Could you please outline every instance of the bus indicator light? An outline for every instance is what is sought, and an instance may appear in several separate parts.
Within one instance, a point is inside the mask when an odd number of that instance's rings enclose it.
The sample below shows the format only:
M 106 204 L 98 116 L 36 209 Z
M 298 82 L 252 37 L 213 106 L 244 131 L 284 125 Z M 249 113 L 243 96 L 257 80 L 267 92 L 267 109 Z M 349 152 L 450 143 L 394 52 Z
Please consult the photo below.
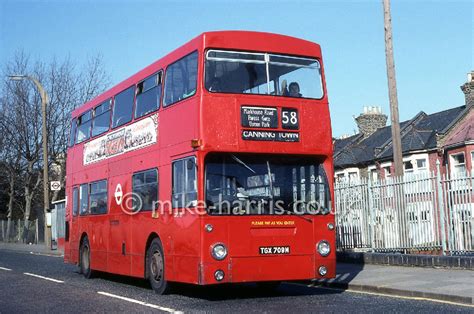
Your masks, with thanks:
M 191 147 L 195 149 L 200 147 L 202 145 L 202 141 L 199 139 L 192 139 L 191 142 Z

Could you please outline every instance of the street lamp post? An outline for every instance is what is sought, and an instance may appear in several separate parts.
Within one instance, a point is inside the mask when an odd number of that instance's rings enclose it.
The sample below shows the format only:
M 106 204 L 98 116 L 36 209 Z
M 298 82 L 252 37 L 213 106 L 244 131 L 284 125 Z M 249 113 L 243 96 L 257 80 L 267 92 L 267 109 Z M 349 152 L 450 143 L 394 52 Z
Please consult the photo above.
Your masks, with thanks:
M 47 135 L 46 114 L 46 110 L 48 102 L 48 96 L 41 83 L 35 78 L 30 76 L 24 75 L 9 75 L 9 79 L 14 81 L 29 80 L 33 82 L 38 90 L 40 94 L 42 102 L 42 134 L 43 142 L 42 140 L 43 156 L 43 183 L 44 205 L 44 238 L 45 244 L 47 248 L 51 248 L 51 229 L 47 223 L 47 214 L 50 210 L 49 205 L 49 188 L 48 184 L 49 182 L 48 159 L 48 142 Z

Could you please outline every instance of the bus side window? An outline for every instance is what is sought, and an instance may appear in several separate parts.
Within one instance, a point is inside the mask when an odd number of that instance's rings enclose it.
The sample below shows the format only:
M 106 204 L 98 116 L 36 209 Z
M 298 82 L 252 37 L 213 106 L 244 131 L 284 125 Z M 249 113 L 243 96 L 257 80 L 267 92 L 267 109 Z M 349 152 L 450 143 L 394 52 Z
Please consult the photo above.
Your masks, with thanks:
M 161 83 L 162 71 L 149 77 L 144 80 L 137 85 L 137 91 L 135 113 L 135 118 L 139 118 L 158 109 L 159 105 L 159 101 L 161 97 Z
M 112 128 L 116 128 L 129 122 L 132 118 L 133 108 L 133 104 L 135 92 L 135 85 L 125 90 L 115 96 L 114 101 L 113 113 L 112 124 Z
M 77 131 L 76 144 L 80 143 L 90 138 L 91 130 L 91 119 L 92 113 L 91 115 L 91 110 L 89 110 L 78 118 L 77 123 Z
M 71 122 L 70 132 L 69 143 L 69 147 L 72 147 L 74 145 L 75 141 L 76 133 L 77 124 L 77 120 L 75 117 Z
M 107 214 L 107 180 L 103 180 L 91 183 L 90 187 L 89 206 L 91 214 Z
M 132 179 L 132 189 L 134 194 L 139 196 L 141 202 L 139 202 L 134 198 L 132 199 L 133 203 L 133 211 L 147 211 L 156 209 L 158 198 L 158 173 L 157 169 L 151 169 L 149 170 L 143 171 L 133 174 Z
M 165 107 L 186 98 L 190 97 L 195 94 L 197 85 L 197 69 L 198 65 L 197 56 L 197 50 L 172 64 L 166 69 L 165 80 L 165 89 L 163 106 Z
M 74 187 L 73 190 L 73 195 L 72 210 L 72 214 L 73 216 L 77 216 L 79 209 L 79 191 L 78 187 Z
M 109 130 L 110 122 L 110 113 L 111 99 L 108 99 L 108 100 L 102 103 L 94 109 L 93 121 L 92 126 L 92 137 L 102 134 L 108 131 Z
M 80 206 L 80 215 L 87 215 L 88 213 L 88 199 L 89 185 L 87 184 L 83 184 L 81 185 L 80 186 L 80 191 L 79 196 L 80 202 L 79 200 Z
M 173 171 L 172 175 L 173 179 L 172 198 L 172 202 L 173 208 L 192 207 L 196 205 L 197 196 L 196 175 L 195 157 L 190 157 L 173 162 Z

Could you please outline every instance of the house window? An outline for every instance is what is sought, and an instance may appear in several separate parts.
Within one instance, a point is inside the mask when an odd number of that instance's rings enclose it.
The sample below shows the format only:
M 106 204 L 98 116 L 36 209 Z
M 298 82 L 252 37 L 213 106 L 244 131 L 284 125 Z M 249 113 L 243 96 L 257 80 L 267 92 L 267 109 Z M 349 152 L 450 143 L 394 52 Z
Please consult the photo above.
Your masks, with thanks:
M 377 169 L 371 169 L 370 172 L 370 177 L 373 182 L 376 182 L 378 180 L 378 176 Z
M 350 172 L 348 173 L 349 181 L 354 181 L 358 180 L 358 173 L 356 172 Z
M 471 151 L 471 170 L 474 170 L 474 151 Z
M 413 164 L 411 160 L 407 161 L 404 162 L 404 167 L 405 173 L 413 173 L 414 171 L 414 169 Z
M 391 166 L 385 166 L 384 168 L 383 166 L 385 177 L 390 177 L 391 175 Z
M 453 175 L 465 174 L 466 170 L 465 157 L 464 153 L 457 153 L 459 154 L 454 154 L 450 156 L 451 160 L 451 170 Z
M 417 166 L 418 170 L 422 170 L 426 169 L 426 159 L 422 158 L 424 159 L 416 159 Z

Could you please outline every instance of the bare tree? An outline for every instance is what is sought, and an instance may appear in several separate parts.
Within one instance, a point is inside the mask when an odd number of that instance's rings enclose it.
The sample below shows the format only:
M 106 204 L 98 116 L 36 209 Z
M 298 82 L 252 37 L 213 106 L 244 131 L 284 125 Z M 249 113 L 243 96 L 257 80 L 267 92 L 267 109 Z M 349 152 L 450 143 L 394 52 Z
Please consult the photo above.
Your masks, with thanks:
M 15 187 L 21 180 L 23 204 L 19 207 L 24 213 L 23 217 L 26 230 L 29 224 L 33 200 L 37 197 L 42 196 L 43 191 L 39 188 L 43 179 L 42 172 L 44 161 L 41 152 L 42 139 L 41 128 L 41 101 L 40 96 L 34 86 L 28 81 L 17 82 L 5 80 L 0 89 L 0 131 L 2 135 L 0 161 L 4 165 L 1 171 L 8 179 L 9 192 L 7 216 L 11 214 L 16 203 Z M 11 61 L 4 65 L 3 77 L 10 74 L 26 74 L 34 77 L 40 81 L 48 93 L 50 100 L 47 112 L 47 131 L 49 156 L 50 174 L 53 179 L 61 181 L 65 187 L 65 164 L 70 122 L 70 114 L 73 109 L 103 91 L 109 83 L 109 79 L 103 68 L 103 63 L 100 57 L 90 58 L 84 69 L 78 72 L 77 67 L 68 57 L 60 62 L 55 59 L 49 63 L 39 62 L 32 63 L 24 53 L 18 52 Z M 56 200 L 60 194 L 56 192 L 51 199 Z

